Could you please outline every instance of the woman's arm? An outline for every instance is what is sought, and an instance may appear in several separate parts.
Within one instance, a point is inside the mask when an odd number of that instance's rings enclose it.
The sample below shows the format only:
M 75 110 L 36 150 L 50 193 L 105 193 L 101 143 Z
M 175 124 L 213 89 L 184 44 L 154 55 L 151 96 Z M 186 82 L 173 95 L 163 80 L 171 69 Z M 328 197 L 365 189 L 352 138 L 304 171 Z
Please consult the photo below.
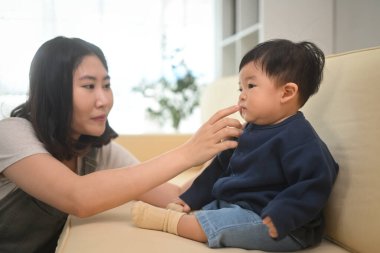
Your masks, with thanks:
M 219 141 L 231 137 L 235 137 L 241 135 L 241 125 L 239 121 L 223 117 L 237 111 L 240 107 L 234 106 L 218 112 L 205 123 L 189 141 L 179 147 L 143 163 L 124 168 L 98 171 L 84 176 L 79 176 L 74 173 L 63 164 L 48 154 L 36 154 L 20 160 L 10 166 L 4 171 L 4 175 L 29 194 L 67 213 L 82 217 L 89 216 L 120 205 L 135 198 L 172 178 L 183 171 L 211 159 L 214 155 L 223 150 L 236 147 L 237 143 L 231 140 Z
M 160 185 L 145 193 L 144 193 L 136 198 L 136 200 L 140 200 L 144 202 L 149 203 L 156 206 L 164 208 L 171 202 L 178 197 L 181 192 L 181 188 L 177 185 L 169 182 L 166 182 L 161 185 Z
M 161 207 L 166 208 L 168 204 L 174 202 L 176 203 L 179 199 L 179 195 L 186 191 L 191 185 L 197 176 L 195 175 L 187 181 L 180 185 L 175 184 L 170 182 L 170 181 L 163 184 L 141 195 L 137 199 L 153 205 Z M 199 170 L 198 175 L 210 164 L 211 160 L 208 160 Z

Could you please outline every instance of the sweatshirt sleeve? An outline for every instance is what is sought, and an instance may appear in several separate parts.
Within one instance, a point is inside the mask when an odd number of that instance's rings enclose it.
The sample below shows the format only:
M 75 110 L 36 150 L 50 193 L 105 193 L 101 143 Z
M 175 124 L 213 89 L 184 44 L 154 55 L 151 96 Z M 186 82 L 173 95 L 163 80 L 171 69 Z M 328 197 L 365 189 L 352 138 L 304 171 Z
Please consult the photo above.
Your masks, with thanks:
M 313 220 L 322 210 L 325 205 L 330 194 L 336 177 L 338 172 L 338 165 L 334 160 L 323 142 L 314 140 L 287 153 L 282 162 L 284 173 L 285 174 L 289 185 L 271 201 L 263 210 L 261 214 L 262 218 L 269 216 L 272 220 L 279 234 L 278 240 L 282 238 L 289 233 Z
M 213 187 L 215 182 L 227 171 L 230 158 L 234 150 L 227 150 L 218 154 L 212 161 L 194 181 L 187 191 L 186 191 L 179 197 L 190 206 L 192 210 L 198 210 L 202 208 L 206 204 L 214 200 L 212 193 Z

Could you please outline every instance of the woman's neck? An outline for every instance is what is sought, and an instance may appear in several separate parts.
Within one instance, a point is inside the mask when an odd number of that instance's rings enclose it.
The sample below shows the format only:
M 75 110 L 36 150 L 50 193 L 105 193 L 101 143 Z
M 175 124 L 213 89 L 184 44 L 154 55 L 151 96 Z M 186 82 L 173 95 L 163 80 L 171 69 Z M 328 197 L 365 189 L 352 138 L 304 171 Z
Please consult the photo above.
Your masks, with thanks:
M 72 159 L 68 160 L 61 161 L 69 168 L 74 172 L 77 173 L 77 158 L 75 155 Z

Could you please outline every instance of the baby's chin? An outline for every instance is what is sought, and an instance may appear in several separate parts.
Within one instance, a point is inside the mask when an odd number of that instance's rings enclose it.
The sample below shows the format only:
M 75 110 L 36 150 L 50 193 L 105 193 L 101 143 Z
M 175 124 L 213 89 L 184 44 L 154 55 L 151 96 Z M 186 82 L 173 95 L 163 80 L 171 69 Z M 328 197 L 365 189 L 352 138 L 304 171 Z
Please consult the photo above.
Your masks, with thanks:
M 247 113 L 245 111 L 241 110 L 239 112 L 241 117 L 243 118 L 245 122 L 249 122 L 247 115 Z
M 245 111 L 242 107 L 239 111 L 240 116 L 244 119 L 245 119 L 246 112 Z

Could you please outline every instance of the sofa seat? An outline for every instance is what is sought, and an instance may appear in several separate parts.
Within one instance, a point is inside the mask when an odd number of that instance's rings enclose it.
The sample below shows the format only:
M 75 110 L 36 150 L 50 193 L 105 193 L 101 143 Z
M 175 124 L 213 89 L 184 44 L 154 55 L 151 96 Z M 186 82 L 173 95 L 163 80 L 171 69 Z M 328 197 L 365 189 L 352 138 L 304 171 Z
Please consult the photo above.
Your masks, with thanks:
M 108 252 L 117 253 L 132 252 L 145 253 L 162 252 L 201 253 L 224 252 L 232 253 L 247 252 L 247 250 L 234 248 L 212 249 L 208 248 L 205 244 L 182 238 L 171 234 L 157 231 L 142 229 L 134 227 L 130 218 L 130 208 L 133 202 L 130 202 L 124 205 L 102 213 L 89 218 L 79 218 L 70 216 L 60 240 L 60 244 L 56 252 L 59 253 L 72 253 L 76 252 L 81 253 L 104 253 Z M 299 252 L 312 253 L 345 253 L 349 252 L 326 240 L 318 247 Z M 263 252 L 254 250 L 252 252 Z

